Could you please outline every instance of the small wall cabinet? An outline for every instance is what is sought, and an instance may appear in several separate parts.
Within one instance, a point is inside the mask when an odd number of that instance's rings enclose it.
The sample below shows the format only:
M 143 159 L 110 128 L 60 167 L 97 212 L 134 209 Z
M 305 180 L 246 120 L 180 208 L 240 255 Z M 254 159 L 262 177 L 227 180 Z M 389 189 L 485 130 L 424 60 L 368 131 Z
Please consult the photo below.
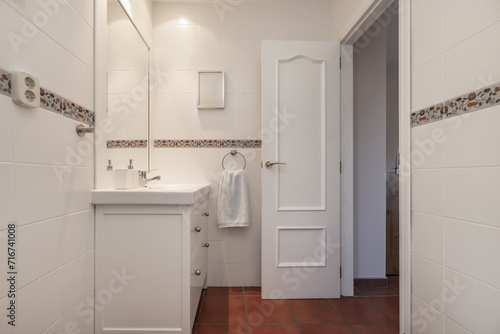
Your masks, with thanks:
M 170 333 L 191 333 L 208 266 L 207 224 L 208 220 L 207 201 L 207 192 L 192 205 L 104 204 L 96 205 L 96 250 L 95 333 L 117 334 Z

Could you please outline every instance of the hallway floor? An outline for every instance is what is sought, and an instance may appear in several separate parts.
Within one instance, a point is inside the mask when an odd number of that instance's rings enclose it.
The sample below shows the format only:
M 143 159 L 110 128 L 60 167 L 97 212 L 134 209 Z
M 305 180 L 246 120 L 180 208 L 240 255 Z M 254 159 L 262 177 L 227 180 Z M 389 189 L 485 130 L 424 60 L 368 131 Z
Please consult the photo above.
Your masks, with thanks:
M 204 291 L 201 304 L 193 330 L 193 334 L 322 334 L 398 334 L 399 305 L 398 278 L 393 278 L 388 281 L 390 286 L 376 288 L 365 286 L 359 286 L 355 288 L 355 296 L 338 299 L 282 300 L 261 300 L 260 295 L 260 288 L 236 287 L 225 288 L 211 287 Z

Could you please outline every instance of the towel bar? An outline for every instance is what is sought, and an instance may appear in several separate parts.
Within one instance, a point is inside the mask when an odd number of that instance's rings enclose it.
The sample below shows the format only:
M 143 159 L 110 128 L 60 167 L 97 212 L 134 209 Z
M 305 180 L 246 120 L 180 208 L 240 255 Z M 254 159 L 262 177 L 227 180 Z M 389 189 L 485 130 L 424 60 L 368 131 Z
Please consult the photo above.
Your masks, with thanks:
M 244 165 L 243 170 L 245 170 L 247 163 L 245 156 L 241 153 L 235 150 L 232 150 L 224 156 L 222 160 L 222 166 L 225 171 L 224 161 L 226 157 L 230 154 L 233 156 L 235 156 L 237 154 L 241 155 L 243 157 L 244 161 Z

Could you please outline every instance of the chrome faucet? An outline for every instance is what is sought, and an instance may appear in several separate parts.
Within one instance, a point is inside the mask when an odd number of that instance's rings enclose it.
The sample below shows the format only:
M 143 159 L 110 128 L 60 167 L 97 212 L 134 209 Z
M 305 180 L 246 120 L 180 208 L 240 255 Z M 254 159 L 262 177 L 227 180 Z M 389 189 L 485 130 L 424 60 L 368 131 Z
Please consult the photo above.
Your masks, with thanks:
M 149 179 L 147 177 L 147 173 L 149 173 L 149 171 L 139 171 L 138 186 L 140 187 L 144 187 L 146 186 L 148 182 L 158 180 L 162 179 L 161 178 L 161 176 L 156 176 Z

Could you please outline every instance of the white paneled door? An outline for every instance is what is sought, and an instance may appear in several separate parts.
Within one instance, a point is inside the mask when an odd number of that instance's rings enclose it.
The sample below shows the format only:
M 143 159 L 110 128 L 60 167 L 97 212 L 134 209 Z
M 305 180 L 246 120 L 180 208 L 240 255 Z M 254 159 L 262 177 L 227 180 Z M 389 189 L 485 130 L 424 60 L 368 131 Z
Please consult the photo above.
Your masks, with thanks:
M 339 67 L 340 47 L 337 42 L 264 41 L 262 45 L 262 119 L 263 123 L 262 182 L 262 299 L 336 298 L 340 296 L 340 130 L 340 71 Z

